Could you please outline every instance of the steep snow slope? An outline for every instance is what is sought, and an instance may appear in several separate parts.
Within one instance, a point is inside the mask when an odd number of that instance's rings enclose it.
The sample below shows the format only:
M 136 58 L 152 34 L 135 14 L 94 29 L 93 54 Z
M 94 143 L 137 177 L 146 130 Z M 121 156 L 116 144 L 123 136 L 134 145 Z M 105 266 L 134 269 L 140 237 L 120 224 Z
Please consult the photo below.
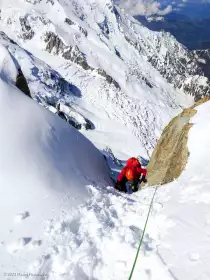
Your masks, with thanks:
M 48 279 L 78 279 L 100 279 L 121 280 L 128 279 L 145 221 L 150 202 L 154 192 L 154 188 L 147 188 L 136 194 L 129 196 L 118 193 L 108 186 L 106 189 L 90 186 L 93 197 L 83 205 L 73 210 L 63 212 L 55 219 L 47 222 L 45 232 L 51 244 L 45 254 L 29 267 L 29 272 L 37 274 L 46 273 Z M 210 110 L 210 102 L 197 108 L 198 112 L 193 119 L 194 125 L 190 132 L 188 145 L 190 153 L 190 158 L 185 171 L 178 180 L 159 188 L 154 203 L 137 264 L 134 273 L 133 279 L 154 280 L 198 280 L 209 280 L 209 245 L 210 215 L 208 210 L 210 201 L 209 180 L 209 152 L 207 148 L 209 141 L 209 126 L 208 117 Z M 197 146 L 198 140 L 200 144 L 199 152 Z M 202 162 L 203 170 L 199 168 Z
M 65 102 L 77 112 L 91 120 L 94 131 L 81 131 L 100 148 L 111 147 L 120 159 L 125 159 L 129 156 L 139 154 L 146 158 L 154 147 L 164 125 L 185 106 L 191 104 L 193 100 L 184 95 L 182 90 L 176 90 L 167 80 L 184 88 L 185 84 L 200 95 L 208 93 L 208 82 L 192 56 L 168 34 L 150 32 L 135 21 L 116 9 L 111 1 L 84 1 L 4 0 L 0 2 L 1 14 L 1 28 L 14 42 L 1 32 L 0 41 L 10 54 L 3 47 L 0 61 L 8 61 L 1 70 L 1 76 L 12 77 L 9 81 L 14 84 L 15 65 L 8 66 L 12 60 L 21 67 L 28 82 L 33 98 L 53 111 L 58 102 Z M 32 272 L 38 274 L 43 273 L 47 276 L 31 276 L 32 279 L 107 279 L 127 279 L 132 265 L 154 189 L 147 189 L 129 197 L 118 193 L 111 187 L 103 158 L 88 140 L 68 125 L 22 95 L 13 86 L 1 81 L 0 119 L 1 123 L 0 152 L 0 192 L 1 248 L 0 270 L 2 274 L 9 272 Z M 197 177 L 193 177 L 203 162 L 208 166 L 207 158 L 201 157 L 206 152 L 206 143 L 202 142 L 202 153 L 197 154 L 194 145 L 190 146 L 191 159 L 185 173 L 178 181 L 159 189 L 153 208 L 138 264 L 133 279 L 154 280 L 186 280 L 208 280 L 208 245 L 209 217 L 206 205 L 209 196 L 206 181 L 209 181 L 207 169 Z M 190 141 L 194 141 L 196 133 L 203 136 L 202 141 L 208 141 L 208 129 L 201 126 L 206 114 L 201 107 L 201 119 L 197 120 L 190 137 Z M 199 202 L 194 204 L 195 195 Z M 191 215 L 195 206 L 196 212 Z
M 166 69 L 164 65 L 165 57 L 172 57 L 173 49 L 178 49 L 180 54 L 187 57 L 187 51 L 170 36 L 163 40 L 163 34 L 153 33 L 117 9 L 111 1 L 39 1 L 10 1 L 1 2 L 1 28 L 8 36 L 35 56 L 49 64 L 63 78 L 77 89 L 73 100 L 68 90 L 62 91 L 62 99 L 92 122 L 96 130 L 83 132 L 102 149 L 108 142 L 118 155 L 124 157 L 131 153 L 147 155 L 154 147 L 164 125 L 184 106 L 188 106 L 193 101 L 184 95 L 182 90 L 176 90 L 173 85 L 168 83 L 158 70 L 154 68 L 150 60 L 150 56 L 158 55 L 162 66 Z M 196 62 L 190 63 L 190 59 L 186 58 L 187 64 L 183 71 L 190 80 L 194 74 L 187 70 L 196 68 Z M 15 46 L 10 44 L 9 49 L 23 66 L 24 60 Z M 41 102 L 45 103 L 49 101 L 49 96 L 54 93 L 46 91 L 33 96 L 42 95 L 42 99 L 34 97 Z M 118 150 L 119 145 L 125 147 L 125 154 Z M 134 150 L 128 143 L 132 141 L 136 143 Z M 167 69 L 173 67 L 168 61 Z M 35 71 L 31 72 L 34 80 Z M 178 76 L 174 72 L 170 76 Z M 161 50 L 159 45 L 162 40 Z
M 54 218 L 67 208 L 77 206 L 86 201 L 90 196 L 87 186 L 97 184 L 102 188 L 110 183 L 108 168 L 101 153 L 82 135 L 63 121 L 25 96 L 10 83 L 0 79 L 0 170 L 0 219 L 1 223 L 0 238 L 0 252 L 1 258 L 0 262 L 1 280 L 5 272 L 26 272 L 28 264 L 36 259 L 49 246 L 48 239 L 44 236 L 45 220 Z M 1 47 L 1 56 L 0 77 L 4 77 L 5 73 L 13 79 L 16 70 L 9 54 Z

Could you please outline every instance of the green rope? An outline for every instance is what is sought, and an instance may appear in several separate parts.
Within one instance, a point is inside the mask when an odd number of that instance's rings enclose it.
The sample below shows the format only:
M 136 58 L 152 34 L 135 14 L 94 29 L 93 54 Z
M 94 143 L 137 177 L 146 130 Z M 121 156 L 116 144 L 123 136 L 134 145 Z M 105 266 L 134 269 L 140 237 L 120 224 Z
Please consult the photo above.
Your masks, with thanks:
M 133 265 L 130 275 L 128 280 L 131 280 L 133 275 L 133 274 L 136 264 L 139 254 L 143 240 L 145 233 L 147 225 L 149 218 L 150 213 L 152 208 L 153 203 L 158 187 L 158 185 L 155 189 L 151 202 L 147 217 L 144 228 L 140 241 L 136 255 Z

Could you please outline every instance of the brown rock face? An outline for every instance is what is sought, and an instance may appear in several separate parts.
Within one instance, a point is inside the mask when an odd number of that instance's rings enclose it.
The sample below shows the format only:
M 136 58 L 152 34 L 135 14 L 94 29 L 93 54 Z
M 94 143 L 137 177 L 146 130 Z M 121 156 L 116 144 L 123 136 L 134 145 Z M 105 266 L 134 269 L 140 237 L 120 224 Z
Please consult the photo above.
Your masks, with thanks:
M 186 166 L 188 159 L 189 153 L 187 145 L 188 141 L 188 133 L 193 124 L 189 122 L 191 119 L 197 112 L 195 108 L 199 105 L 206 102 L 210 100 L 209 96 L 198 101 L 196 104 L 189 108 L 184 110 L 181 114 L 174 118 L 165 128 L 160 139 L 157 144 L 156 148 L 154 150 L 150 161 L 147 168 L 148 172 L 147 177 L 149 186 L 160 184 L 165 184 L 170 182 L 179 177 Z

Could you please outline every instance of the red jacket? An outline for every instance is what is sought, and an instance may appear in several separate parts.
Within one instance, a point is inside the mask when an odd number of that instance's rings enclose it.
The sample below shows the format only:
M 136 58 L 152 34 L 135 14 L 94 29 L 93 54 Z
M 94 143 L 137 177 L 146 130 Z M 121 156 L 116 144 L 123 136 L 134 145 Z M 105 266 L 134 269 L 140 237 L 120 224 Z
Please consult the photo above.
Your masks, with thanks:
M 141 169 L 141 165 L 137 158 L 132 157 L 134 158 L 131 158 L 127 161 L 126 165 L 122 170 L 117 179 L 118 182 L 121 182 L 124 178 L 126 174 L 126 171 L 131 168 L 134 173 L 134 180 L 138 180 L 140 177 L 142 173 L 145 177 L 147 173 L 147 170 L 142 168 Z

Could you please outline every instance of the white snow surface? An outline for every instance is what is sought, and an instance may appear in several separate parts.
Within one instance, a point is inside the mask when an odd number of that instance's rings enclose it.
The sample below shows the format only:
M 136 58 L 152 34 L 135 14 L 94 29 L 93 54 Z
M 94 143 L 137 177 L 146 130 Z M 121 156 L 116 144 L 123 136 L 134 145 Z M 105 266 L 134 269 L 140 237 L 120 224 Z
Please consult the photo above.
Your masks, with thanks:
M 0 165 L 0 195 L 1 199 L 0 208 L 1 229 L 0 234 L 0 267 L 1 279 L 11 279 L 11 275 L 16 275 L 16 279 L 56 279 L 60 280 L 79 279 L 128 279 L 137 248 L 143 229 L 147 213 L 154 189 L 149 188 L 132 195 L 120 194 L 110 186 L 108 171 L 103 157 L 95 147 L 77 131 L 24 95 L 12 85 L 0 80 L 0 101 L 1 126 L 0 149 L 1 156 Z M 209 182 L 209 171 L 210 163 L 208 159 L 209 127 L 208 117 L 210 110 L 210 102 L 198 107 L 198 112 L 193 119 L 194 124 L 189 136 L 190 157 L 186 169 L 177 181 L 159 188 L 153 207 L 133 279 L 154 280 L 186 280 L 209 279 L 209 243 L 210 217 L 208 209 L 210 201 Z M 202 171 L 198 172 L 203 165 Z
M 138 261 L 134 272 L 133 279 L 154 280 L 186 280 L 209 279 L 209 262 L 210 254 L 209 245 L 210 215 L 208 210 L 210 201 L 209 182 L 209 152 L 207 148 L 209 139 L 209 126 L 208 117 L 210 110 L 210 102 L 198 107 L 198 113 L 193 119 L 194 125 L 190 132 L 188 145 L 190 153 L 190 157 L 186 169 L 178 180 L 159 188 L 155 199 Z M 52 244 L 51 248 L 30 267 L 31 271 L 39 274 L 46 273 L 48 279 L 128 279 L 143 229 L 150 203 L 154 192 L 154 188 L 145 189 L 136 194 L 130 195 L 119 194 L 111 186 L 104 189 L 94 186 L 89 186 L 94 196 L 83 205 L 70 211 L 63 212 L 61 216 L 47 223 L 46 232 Z M 201 165 L 205 166 L 198 174 Z M 196 148 L 199 140 L 200 149 Z
M 27 264 L 34 261 L 49 244 L 48 237 L 44 236 L 45 228 L 44 221 L 54 218 L 66 209 L 70 207 L 74 208 L 85 203 L 90 196 L 87 186 L 98 184 L 102 189 L 110 183 L 108 168 L 102 154 L 96 149 L 92 143 L 76 130 L 54 115 L 31 100 L 12 85 L 0 79 L 0 152 L 1 156 L 0 163 L 0 195 L 1 199 L 0 206 L 0 219 L 1 223 L 0 238 L 1 245 L 0 252 L 0 259 L 1 280 L 5 272 L 27 272 Z
M 186 49 L 168 34 L 151 31 L 116 7 L 111 0 L 102 1 L 82 0 L 75 1 L 71 0 L 32 1 L 14 0 L 0 0 L 1 15 L 0 28 L 4 32 L 20 46 L 30 52 L 31 55 L 14 45 L 6 43 L 7 47 L 20 64 L 32 90 L 33 98 L 43 105 L 54 93 L 47 91 L 40 82 L 37 91 L 37 78 L 41 76 L 40 69 L 47 69 L 46 63 L 55 70 L 67 81 L 74 84 L 79 90 L 79 97 L 71 94 L 65 94 L 62 101 L 68 101 L 73 108 L 93 122 L 96 129 L 85 135 L 100 148 L 105 148 L 106 144 L 110 145 L 117 156 L 124 158 L 131 154 L 147 156 L 151 153 L 165 125 L 183 108 L 192 104 L 193 98 L 183 94 L 182 90 L 176 89 L 164 79 L 161 75 L 148 61 L 149 57 L 158 55 L 160 64 L 163 64 L 168 53 L 176 51 L 176 55 L 185 57 Z M 49 54 L 47 50 L 46 34 L 50 32 L 55 35 L 65 47 L 63 51 L 59 43 L 59 50 L 54 46 Z M 120 89 L 107 82 L 105 78 L 98 74 L 97 70 L 102 70 L 116 81 L 120 87 Z M 84 58 L 92 69 L 86 70 L 77 62 L 76 54 L 80 52 L 80 60 Z M 63 58 L 63 53 L 70 48 L 76 48 L 75 54 L 71 50 L 74 61 Z M 127 145 L 131 140 L 135 145 Z M 65 20 L 71 20 L 70 24 Z
M 148 52 L 156 53 L 155 42 L 160 40 L 159 55 L 163 57 L 176 46 L 178 55 L 182 56 L 186 50 L 167 34 L 152 32 L 121 12 L 114 14 L 112 1 L 81 1 L 0 0 L 1 28 L 18 46 L 0 33 L 0 217 L 0 279 L 28 279 L 69 280 L 121 280 L 128 279 L 142 232 L 154 189 L 149 188 L 132 195 L 122 194 L 113 189 L 107 165 L 99 150 L 110 147 L 118 158 L 123 161 L 132 156 L 140 155 L 147 160 L 165 124 L 185 107 L 192 103 L 192 99 L 184 95 L 181 90 L 175 90 L 148 62 L 146 56 Z M 190 132 L 188 144 L 190 155 L 186 169 L 179 179 L 170 184 L 158 188 L 142 247 L 133 278 L 137 280 L 210 280 L 209 262 L 210 258 L 209 236 L 210 224 L 209 205 L 210 201 L 209 182 L 210 152 L 208 148 L 210 127 L 208 121 L 210 102 L 198 107 L 198 112 L 193 119 L 194 124 Z M 80 115 L 90 120 L 96 129 L 82 132 L 87 138 L 52 113 L 43 108 L 17 90 L 14 85 L 19 65 L 28 82 L 33 98 L 45 107 L 55 111 L 49 103 L 56 101 L 67 103 Z M 59 52 L 47 53 L 44 35 L 50 30 L 68 46 L 76 46 L 85 54 L 88 63 L 94 70 L 85 70 L 74 62 L 65 60 Z M 120 84 L 121 90 L 109 83 L 97 73 L 96 68 L 102 69 Z M 29 40 L 24 37 L 28 30 L 23 30 L 20 21 L 23 17 L 27 19 L 34 33 L 33 39 Z M 74 86 L 72 90 L 59 90 L 59 84 L 62 78 Z M 133 42 L 141 41 L 142 50 L 138 51 L 125 40 L 125 36 Z M 71 26 L 65 22 L 65 17 L 70 19 L 75 23 Z M 114 171 L 119 172 L 119 168 L 109 160 Z M 80 26 L 88 31 L 88 36 L 81 32 Z M 205 83 L 204 78 L 198 78 L 201 85 Z M 189 77 L 189 84 L 195 77 Z M 116 49 L 121 57 L 116 55 Z

